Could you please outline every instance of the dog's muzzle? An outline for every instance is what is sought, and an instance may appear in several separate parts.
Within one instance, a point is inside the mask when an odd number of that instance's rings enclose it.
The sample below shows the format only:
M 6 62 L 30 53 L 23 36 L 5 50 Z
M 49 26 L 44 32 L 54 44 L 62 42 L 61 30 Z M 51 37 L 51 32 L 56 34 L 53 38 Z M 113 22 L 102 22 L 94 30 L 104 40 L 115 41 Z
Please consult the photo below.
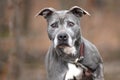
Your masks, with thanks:
M 61 48 L 59 47 L 71 46 L 72 42 L 72 40 L 70 36 L 70 35 L 65 32 L 63 33 L 56 34 L 54 41 L 54 45 L 55 49 L 57 47 Z

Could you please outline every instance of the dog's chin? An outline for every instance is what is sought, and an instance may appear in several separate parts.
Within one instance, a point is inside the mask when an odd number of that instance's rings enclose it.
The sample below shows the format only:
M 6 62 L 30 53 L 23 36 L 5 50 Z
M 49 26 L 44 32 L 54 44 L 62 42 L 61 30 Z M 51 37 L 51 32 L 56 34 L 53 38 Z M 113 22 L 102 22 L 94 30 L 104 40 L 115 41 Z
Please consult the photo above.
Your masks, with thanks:
M 70 46 L 69 44 L 61 44 L 57 45 L 58 50 L 59 49 L 62 49 L 64 53 L 69 54 L 75 55 L 76 54 L 76 50 L 74 46 Z
M 58 43 L 57 48 L 61 48 L 70 47 L 70 45 L 68 44 L 63 43 L 65 44 L 59 44 Z

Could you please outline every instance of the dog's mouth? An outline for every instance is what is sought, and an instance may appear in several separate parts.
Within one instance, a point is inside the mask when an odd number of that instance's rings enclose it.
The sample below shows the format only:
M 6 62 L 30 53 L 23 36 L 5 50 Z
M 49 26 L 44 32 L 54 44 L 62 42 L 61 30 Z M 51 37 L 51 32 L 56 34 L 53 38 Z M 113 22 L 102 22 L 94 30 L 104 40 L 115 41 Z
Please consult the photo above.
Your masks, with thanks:
M 63 43 L 64 44 L 59 44 L 57 47 L 57 48 L 62 49 L 64 53 L 69 55 L 72 54 L 74 54 L 72 55 L 76 54 L 76 50 L 74 46 L 70 46 L 69 44 Z
M 56 46 L 59 48 L 70 47 L 70 45 L 66 43 L 61 43 Z

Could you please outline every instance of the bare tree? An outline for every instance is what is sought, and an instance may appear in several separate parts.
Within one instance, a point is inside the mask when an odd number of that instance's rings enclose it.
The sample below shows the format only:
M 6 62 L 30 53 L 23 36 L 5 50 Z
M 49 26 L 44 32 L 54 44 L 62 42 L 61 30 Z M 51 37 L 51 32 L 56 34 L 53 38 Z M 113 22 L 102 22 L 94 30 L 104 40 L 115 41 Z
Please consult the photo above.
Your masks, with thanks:
M 20 80 L 19 77 L 21 73 L 21 67 L 22 67 L 20 58 L 24 55 L 20 54 L 22 53 L 22 47 L 20 39 L 21 39 L 21 27 L 23 27 L 23 16 L 24 18 L 23 13 L 23 0 L 8 0 L 8 8 L 11 9 L 11 14 L 9 20 L 9 28 L 11 36 L 14 40 L 15 44 L 14 42 L 15 46 L 14 47 L 14 52 L 11 52 L 9 55 L 9 67 L 8 76 L 8 80 Z

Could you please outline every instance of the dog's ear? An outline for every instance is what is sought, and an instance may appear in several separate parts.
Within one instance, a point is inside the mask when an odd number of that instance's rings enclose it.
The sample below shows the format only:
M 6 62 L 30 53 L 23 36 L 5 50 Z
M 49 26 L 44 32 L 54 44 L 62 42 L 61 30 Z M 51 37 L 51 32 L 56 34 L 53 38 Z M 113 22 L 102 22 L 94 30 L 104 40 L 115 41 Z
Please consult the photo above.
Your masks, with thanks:
M 47 18 L 53 14 L 55 10 L 54 8 L 45 8 L 41 10 L 37 13 L 36 17 L 37 16 L 40 16 L 38 15 L 45 17 L 43 18 Z
M 78 17 L 82 17 L 84 15 L 89 15 L 90 17 L 90 14 L 88 12 L 81 8 L 77 6 L 73 6 L 73 7 L 69 9 L 69 12 L 72 12 L 74 15 Z

